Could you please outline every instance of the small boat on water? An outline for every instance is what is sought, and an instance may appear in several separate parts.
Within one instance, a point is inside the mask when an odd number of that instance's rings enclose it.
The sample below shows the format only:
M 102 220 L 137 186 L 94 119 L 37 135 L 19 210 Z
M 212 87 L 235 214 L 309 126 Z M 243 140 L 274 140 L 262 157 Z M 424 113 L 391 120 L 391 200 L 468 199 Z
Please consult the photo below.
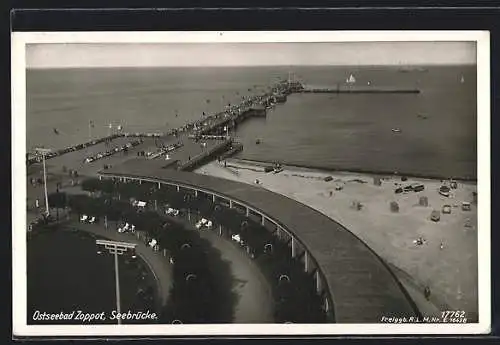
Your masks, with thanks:
M 346 79 L 346 83 L 351 84 L 356 83 L 356 80 L 354 76 L 352 75 L 354 74 L 350 74 L 349 78 Z
M 58 135 L 59 133 L 60 132 L 56 129 L 58 128 L 53 128 L 54 133 Z
M 402 130 L 398 128 L 394 128 L 393 127 L 392 132 L 396 133 L 400 133 L 401 131 Z

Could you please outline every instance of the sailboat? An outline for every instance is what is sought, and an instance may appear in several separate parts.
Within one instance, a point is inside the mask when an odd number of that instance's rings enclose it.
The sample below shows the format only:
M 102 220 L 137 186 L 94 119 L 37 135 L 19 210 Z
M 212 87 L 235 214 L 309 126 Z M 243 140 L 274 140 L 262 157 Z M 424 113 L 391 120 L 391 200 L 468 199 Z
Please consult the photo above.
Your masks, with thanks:
M 354 76 L 352 75 L 354 74 L 350 74 L 349 78 L 346 79 L 346 83 L 352 84 L 356 82 L 356 80 Z
M 464 83 L 465 81 L 463 74 L 461 77 L 461 83 Z

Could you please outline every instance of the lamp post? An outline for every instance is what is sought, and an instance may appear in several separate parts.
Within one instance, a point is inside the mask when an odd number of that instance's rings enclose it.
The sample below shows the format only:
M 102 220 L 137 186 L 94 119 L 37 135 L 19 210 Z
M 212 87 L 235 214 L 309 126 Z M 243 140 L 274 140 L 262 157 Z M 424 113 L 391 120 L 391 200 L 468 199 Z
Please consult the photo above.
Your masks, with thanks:
M 136 244 L 131 243 L 114 241 L 104 240 L 96 240 L 96 245 L 102 246 L 112 254 L 114 254 L 115 264 L 115 273 L 116 295 L 116 309 L 118 314 L 121 314 L 120 295 L 119 272 L 118 255 L 122 255 L 130 249 L 136 249 Z M 121 318 L 117 318 L 119 324 L 121 324 Z M 100 253 L 100 251 L 97 252 Z
M 46 211 L 46 215 L 49 216 L 50 214 L 48 201 L 47 182 L 46 168 L 45 157 L 47 153 L 51 152 L 51 150 L 50 149 L 42 148 L 34 148 L 37 153 L 42 155 L 43 166 L 44 180 L 44 187 L 45 199 Z

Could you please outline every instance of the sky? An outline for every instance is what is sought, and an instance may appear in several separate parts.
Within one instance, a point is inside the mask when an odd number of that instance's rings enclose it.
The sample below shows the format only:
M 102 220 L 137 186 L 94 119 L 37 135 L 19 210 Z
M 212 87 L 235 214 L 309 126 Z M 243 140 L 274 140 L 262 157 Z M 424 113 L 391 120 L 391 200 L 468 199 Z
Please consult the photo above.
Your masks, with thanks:
M 118 43 L 114 44 L 106 43 L 72 43 L 60 44 L 47 43 L 27 44 L 26 49 L 26 64 L 28 68 L 126 67 L 145 67 L 168 66 L 182 67 L 235 66 L 250 66 L 275 65 L 279 66 L 298 65 L 427 65 L 476 64 L 476 42 L 326 42 L 324 43 L 158 43 Z

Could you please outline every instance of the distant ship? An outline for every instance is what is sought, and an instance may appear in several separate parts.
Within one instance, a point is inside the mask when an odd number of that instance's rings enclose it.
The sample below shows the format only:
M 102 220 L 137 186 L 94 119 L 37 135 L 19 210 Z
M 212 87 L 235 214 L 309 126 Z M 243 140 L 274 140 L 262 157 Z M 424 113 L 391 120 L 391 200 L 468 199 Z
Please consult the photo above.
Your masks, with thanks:
M 352 75 L 354 74 L 350 74 L 349 78 L 346 79 L 346 83 L 352 84 L 357 82 L 356 81 L 356 80 L 354 76 Z
M 401 131 L 402 130 L 398 128 L 394 128 L 393 127 L 392 132 L 396 133 L 400 133 Z

